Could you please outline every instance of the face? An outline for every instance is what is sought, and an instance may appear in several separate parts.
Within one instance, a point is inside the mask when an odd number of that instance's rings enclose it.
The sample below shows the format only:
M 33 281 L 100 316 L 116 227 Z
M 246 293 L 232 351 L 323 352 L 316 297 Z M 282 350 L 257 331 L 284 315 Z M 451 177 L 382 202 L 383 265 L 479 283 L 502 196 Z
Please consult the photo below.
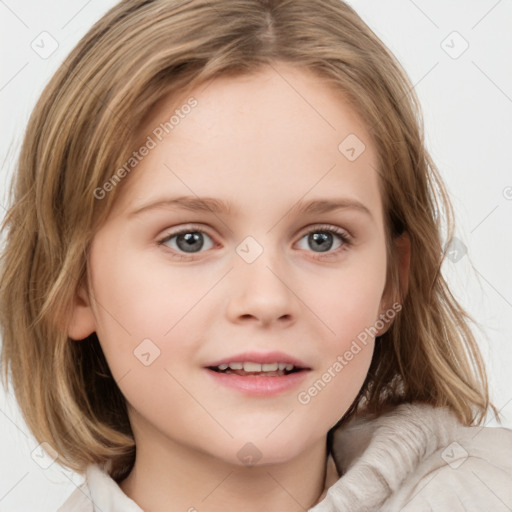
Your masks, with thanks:
M 150 112 L 140 129 L 140 140 L 150 148 L 124 179 L 110 217 L 93 239 L 90 254 L 89 297 L 75 311 L 69 334 L 79 340 L 95 330 L 113 375 L 128 404 L 130 418 L 138 447 L 149 435 L 159 436 L 165 446 L 186 447 L 240 466 L 248 455 L 263 464 L 288 460 L 324 441 L 327 431 L 342 417 L 360 390 L 370 365 L 375 336 L 390 327 L 383 319 L 390 307 L 384 296 L 386 284 L 386 245 L 375 149 L 365 128 L 342 96 L 311 73 L 281 64 L 276 69 L 268 68 L 251 76 L 216 79 L 179 102 L 167 97 Z M 181 115 L 167 136 L 162 128 L 177 108 Z M 198 102 L 191 108 L 182 107 L 191 95 Z M 213 203 L 200 202 L 199 198 L 215 198 Z M 327 207 L 329 202 L 340 204 L 338 208 Z

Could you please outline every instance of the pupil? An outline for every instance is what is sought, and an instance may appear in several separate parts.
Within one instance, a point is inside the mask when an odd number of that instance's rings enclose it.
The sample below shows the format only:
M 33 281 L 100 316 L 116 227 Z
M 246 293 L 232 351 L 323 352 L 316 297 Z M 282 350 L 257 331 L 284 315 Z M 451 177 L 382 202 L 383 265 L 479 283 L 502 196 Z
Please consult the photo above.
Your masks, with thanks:
M 201 249 L 203 245 L 203 241 L 199 232 L 194 232 L 192 233 L 188 233 L 182 234 L 177 236 L 176 242 L 180 249 L 186 252 L 194 252 L 195 249 Z M 180 244 L 180 241 L 185 241 L 185 244 Z
M 320 248 L 322 253 L 323 252 L 328 251 L 332 246 L 332 235 L 328 233 L 314 233 L 310 235 L 309 236 L 309 240 L 320 244 L 318 247 Z

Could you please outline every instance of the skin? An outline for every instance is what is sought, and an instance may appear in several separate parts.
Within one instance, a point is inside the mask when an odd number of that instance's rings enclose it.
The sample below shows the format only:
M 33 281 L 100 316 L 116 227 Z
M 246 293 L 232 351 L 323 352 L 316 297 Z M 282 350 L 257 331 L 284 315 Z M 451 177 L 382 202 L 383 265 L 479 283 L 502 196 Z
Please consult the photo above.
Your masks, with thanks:
M 115 380 L 126 399 L 137 448 L 136 466 L 119 487 L 145 511 L 224 510 L 303 511 L 319 501 L 324 488 L 327 432 L 347 411 L 366 378 L 374 346 L 373 337 L 324 388 L 305 405 L 296 397 L 319 379 L 365 328 L 373 325 L 394 302 L 386 282 L 386 251 L 382 202 L 378 188 L 377 155 L 366 128 L 341 95 L 312 73 L 281 63 L 245 77 L 221 77 L 191 93 L 199 103 L 126 177 L 109 218 L 94 236 L 90 252 L 88 284 L 78 294 L 68 335 L 77 341 L 96 331 Z M 263 352 L 279 350 L 302 360 L 312 369 L 298 388 L 272 396 L 248 396 L 215 383 L 202 366 L 210 362 L 248 350 Z M 232 204 L 230 215 L 161 208 L 130 216 L 138 207 L 156 199 L 183 195 L 218 197 Z M 289 213 L 299 200 L 343 198 L 360 201 L 371 213 L 350 209 L 311 215 Z M 182 103 L 166 97 L 149 113 L 139 131 L 142 141 Z M 328 238 L 333 247 L 325 253 L 307 236 L 318 224 L 341 228 L 353 237 L 348 247 L 335 234 Z M 192 234 L 201 228 L 203 247 L 187 254 L 176 237 L 160 246 L 157 241 L 193 223 Z M 337 148 L 348 134 L 355 134 L 367 147 L 355 161 L 349 161 Z M 235 252 L 247 236 L 253 237 L 264 251 L 250 265 Z M 161 353 L 148 367 L 134 356 L 134 350 L 148 337 Z M 260 458 L 255 466 L 246 466 L 236 453 L 249 442 L 257 448 Z M 408 247 L 401 243 L 399 265 L 404 280 L 408 270 Z

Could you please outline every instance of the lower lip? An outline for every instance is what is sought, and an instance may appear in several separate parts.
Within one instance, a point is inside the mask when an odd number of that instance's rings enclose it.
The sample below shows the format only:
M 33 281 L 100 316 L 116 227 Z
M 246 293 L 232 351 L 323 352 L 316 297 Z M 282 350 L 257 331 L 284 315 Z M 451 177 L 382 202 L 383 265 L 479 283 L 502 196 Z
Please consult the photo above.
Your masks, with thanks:
M 274 395 L 291 390 L 299 385 L 305 378 L 310 370 L 303 370 L 286 375 L 280 376 L 242 376 L 235 374 L 229 374 L 217 372 L 206 368 L 207 373 L 218 383 L 237 390 L 245 394 L 255 396 L 267 396 Z

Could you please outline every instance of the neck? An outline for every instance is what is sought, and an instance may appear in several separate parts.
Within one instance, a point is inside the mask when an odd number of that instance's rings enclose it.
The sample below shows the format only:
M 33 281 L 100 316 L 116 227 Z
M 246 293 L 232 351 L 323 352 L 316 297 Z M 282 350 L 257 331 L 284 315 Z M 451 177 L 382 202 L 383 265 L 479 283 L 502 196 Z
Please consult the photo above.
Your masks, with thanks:
M 124 493 L 133 500 L 146 512 L 224 512 L 228 510 L 243 510 L 247 512 L 303 512 L 316 504 L 323 497 L 327 456 L 325 440 L 320 441 L 294 458 L 278 464 L 248 466 L 233 464 L 165 438 L 165 442 L 152 435 L 145 439 L 136 439 L 137 453 L 135 464 L 128 477 L 119 484 Z

